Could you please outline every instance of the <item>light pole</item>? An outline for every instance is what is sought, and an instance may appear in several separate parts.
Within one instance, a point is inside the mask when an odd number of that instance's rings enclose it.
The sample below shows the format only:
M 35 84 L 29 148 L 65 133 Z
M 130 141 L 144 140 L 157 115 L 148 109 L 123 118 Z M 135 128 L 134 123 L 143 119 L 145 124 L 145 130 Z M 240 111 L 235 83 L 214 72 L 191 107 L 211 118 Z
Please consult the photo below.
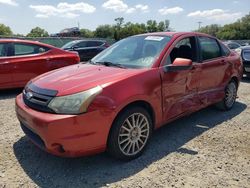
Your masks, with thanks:
M 198 22 L 197 22 L 199 26 L 198 27 L 199 31 L 200 30 L 202 22 L 200 21 Z

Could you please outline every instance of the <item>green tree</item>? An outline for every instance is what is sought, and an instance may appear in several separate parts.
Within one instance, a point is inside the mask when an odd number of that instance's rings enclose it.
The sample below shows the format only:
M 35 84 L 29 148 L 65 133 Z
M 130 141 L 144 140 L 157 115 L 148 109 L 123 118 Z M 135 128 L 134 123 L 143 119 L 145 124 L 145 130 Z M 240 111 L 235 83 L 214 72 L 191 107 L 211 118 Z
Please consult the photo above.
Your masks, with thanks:
M 13 34 L 10 28 L 10 27 L 7 26 L 3 24 L 0 24 L 0 37 L 1 35 L 4 36 L 11 36 Z
M 115 28 L 114 35 L 114 39 L 117 41 L 121 39 L 120 33 L 121 33 L 122 26 L 124 22 L 124 18 L 123 17 L 119 17 L 114 19 L 116 23 Z
M 170 30 L 169 25 L 170 24 L 169 20 L 167 20 L 159 22 L 157 27 L 157 31 L 165 31 Z
M 98 38 L 112 38 L 114 37 L 114 33 L 115 29 L 114 26 L 112 26 L 108 24 L 104 25 L 101 25 L 97 27 L 94 33 L 94 36 Z
M 147 31 L 150 32 L 157 32 L 158 31 L 157 22 L 154 20 L 148 20 L 147 23 Z
M 27 37 L 48 37 L 49 36 L 48 32 L 43 29 L 39 27 L 37 27 L 33 28 L 30 32 L 30 33 L 27 34 Z
M 93 38 L 94 36 L 94 32 L 90 31 L 92 30 L 84 29 L 80 29 L 80 36 L 82 37 L 89 38 Z
M 203 33 L 204 33 L 217 37 L 218 32 L 220 31 L 222 27 L 220 25 L 216 24 L 212 24 L 204 27 L 202 27 L 197 31 Z
M 249 14 L 243 17 L 239 20 L 231 24 L 228 24 L 223 27 L 222 28 L 218 33 L 218 37 L 222 39 L 229 40 L 239 40 L 250 39 L 250 12 Z

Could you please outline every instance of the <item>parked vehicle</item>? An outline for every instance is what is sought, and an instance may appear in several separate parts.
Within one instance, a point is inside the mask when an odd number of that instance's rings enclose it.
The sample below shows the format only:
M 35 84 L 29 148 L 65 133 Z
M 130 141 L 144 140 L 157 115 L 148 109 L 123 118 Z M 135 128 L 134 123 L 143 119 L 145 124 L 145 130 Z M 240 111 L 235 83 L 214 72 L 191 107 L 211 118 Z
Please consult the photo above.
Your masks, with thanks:
M 58 33 L 52 34 L 51 33 L 51 37 L 79 37 L 80 35 L 80 29 L 78 27 L 74 27 L 72 28 L 68 28 L 64 29 Z
M 250 77 L 250 46 L 243 46 L 245 47 L 241 47 L 237 49 L 236 48 L 236 52 L 238 52 L 241 56 L 243 61 L 244 73 L 244 75 L 245 73 L 247 77 Z
M 179 33 L 161 32 L 134 36 L 121 40 L 94 57 L 89 63 L 70 66 L 35 78 L 26 86 L 22 94 L 18 95 L 16 99 L 16 112 L 22 128 L 26 135 L 39 147 L 55 155 L 73 157 L 94 154 L 107 150 L 113 156 L 119 159 L 130 160 L 140 156 L 147 146 L 153 131 L 171 121 L 213 104 L 224 110 L 230 110 L 235 102 L 238 88 L 242 74 L 242 63 L 238 54 L 230 50 L 215 38 L 204 34 L 188 32 Z
M 43 73 L 59 68 L 69 65 L 75 64 L 80 61 L 78 54 L 70 52 L 68 52 L 52 46 L 38 42 L 24 40 L 8 39 L 1 39 L 0 42 L 0 89 L 24 87 L 27 82 L 31 79 Z
M 229 41 L 224 42 L 224 44 L 229 48 L 233 50 L 238 48 L 242 46 L 239 44 L 240 43 Z
M 81 61 L 87 61 L 91 59 L 99 53 L 108 47 L 109 47 L 109 44 L 104 40 L 76 40 L 68 43 L 63 46 L 62 49 L 70 51 L 74 51 L 78 52 Z

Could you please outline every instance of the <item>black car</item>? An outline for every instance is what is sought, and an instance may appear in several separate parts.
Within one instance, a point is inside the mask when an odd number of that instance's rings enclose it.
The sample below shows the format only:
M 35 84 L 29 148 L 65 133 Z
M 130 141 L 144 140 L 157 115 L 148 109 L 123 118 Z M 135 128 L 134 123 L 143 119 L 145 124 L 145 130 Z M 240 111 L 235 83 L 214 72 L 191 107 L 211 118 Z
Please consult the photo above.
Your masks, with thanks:
M 241 55 L 243 62 L 244 70 L 244 74 L 246 74 L 248 78 L 249 76 L 250 78 L 250 46 L 243 46 L 245 47 L 241 47 L 235 50 Z
M 78 52 L 81 61 L 87 61 L 91 59 L 99 53 L 108 47 L 110 45 L 104 40 L 76 40 L 68 43 L 63 46 L 62 49 L 70 51 L 74 51 Z

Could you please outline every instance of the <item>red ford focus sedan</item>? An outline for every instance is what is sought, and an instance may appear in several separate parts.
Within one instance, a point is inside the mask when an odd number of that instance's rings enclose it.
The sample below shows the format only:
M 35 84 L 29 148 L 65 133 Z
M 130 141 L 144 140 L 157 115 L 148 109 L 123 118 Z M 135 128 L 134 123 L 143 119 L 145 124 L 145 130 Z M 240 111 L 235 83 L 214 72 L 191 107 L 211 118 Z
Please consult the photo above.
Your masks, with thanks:
M 125 160 L 130 160 L 140 156 L 146 147 L 154 130 L 171 121 L 213 104 L 224 110 L 230 110 L 234 105 L 240 80 L 242 76 L 242 63 L 239 55 L 231 51 L 215 38 L 204 34 L 196 33 L 174 33 L 164 32 L 162 33 L 153 33 L 134 36 L 121 40 L 99 54 L 86 64 L 75 65 L 41 75 L 28 83 L 23 92 L 16 99 L 16 113 L 24 132 L 31 141 L 39 147 L 55 155 L 73 157 L 94 154 L 107 150 L 114 157 Z
M 1 39 L 0 42 L 0 89 L 24 87 L 29 80 L 43 73 L 59 68 L 69 65 L 72 65 L 78 63 L 80 59 L 77 53 L 64 51 L 64 50 L 45 44 L 38 42 L 25 40 L 9 39 Z

